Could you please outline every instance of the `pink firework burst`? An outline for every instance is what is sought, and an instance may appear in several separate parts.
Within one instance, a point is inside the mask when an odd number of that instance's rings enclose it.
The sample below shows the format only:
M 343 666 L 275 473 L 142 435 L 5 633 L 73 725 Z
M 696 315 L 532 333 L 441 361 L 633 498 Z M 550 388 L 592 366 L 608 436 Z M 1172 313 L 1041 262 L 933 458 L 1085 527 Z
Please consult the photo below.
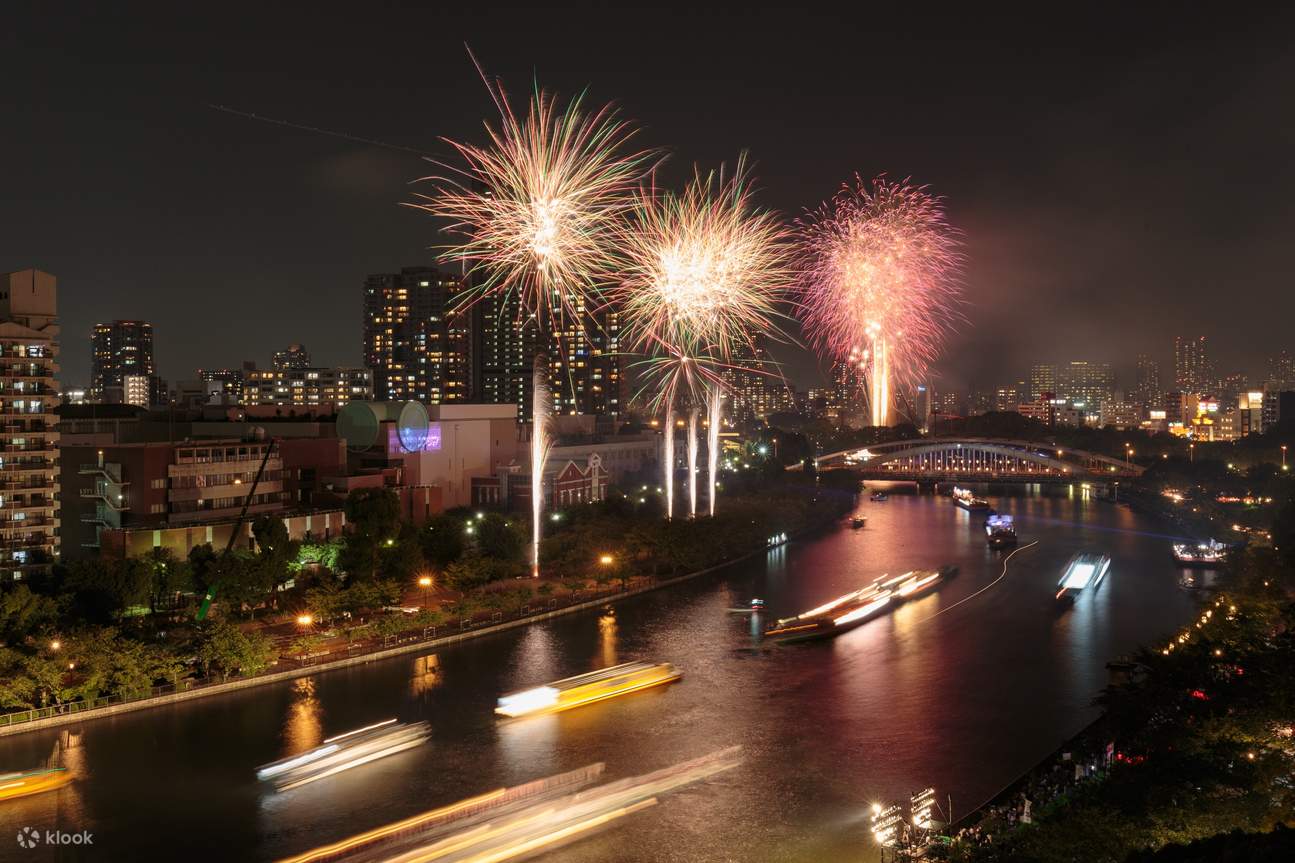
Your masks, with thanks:
M 894 386 L 915 383 L 938 357 L 943 342 L 959 319 L 962 259 L 960 237 L 947 222 L 940 199 L 906 182 L 892 183 L 881 176 L 867 184 L 857 176 L 853 185 L 845 184 L 833 199 L 798 221 L 799 275 L 798 306 L 807 336 L 819 354 L 834 361 L 862 364 L 868 376 L 873 424 L 887 425 Z

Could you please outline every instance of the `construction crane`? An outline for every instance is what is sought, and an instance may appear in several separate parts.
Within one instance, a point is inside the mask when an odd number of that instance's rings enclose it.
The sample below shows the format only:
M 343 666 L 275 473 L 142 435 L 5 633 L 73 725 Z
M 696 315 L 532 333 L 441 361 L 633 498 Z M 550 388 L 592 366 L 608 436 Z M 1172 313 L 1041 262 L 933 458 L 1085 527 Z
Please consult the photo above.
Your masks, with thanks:
M 233 527 L 226 545 L 219 559 L 223 563 L 230 553 L 245 520 L 254 495 L 276 444 L 276 439 L 271 438 L 267 447 L 263 458 L 248 491 L 238 518 Z M 215 595 L 217 585 L 214 583 L 209 586 L 196 614 L 195 620 L 201 622 L 205 620 Z

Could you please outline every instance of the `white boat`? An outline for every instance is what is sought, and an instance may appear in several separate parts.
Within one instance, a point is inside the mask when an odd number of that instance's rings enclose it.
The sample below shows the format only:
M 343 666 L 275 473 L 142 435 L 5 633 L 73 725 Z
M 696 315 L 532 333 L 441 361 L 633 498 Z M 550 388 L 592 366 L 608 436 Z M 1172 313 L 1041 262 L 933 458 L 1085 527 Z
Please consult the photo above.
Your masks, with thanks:
M 1056 599 L 1060 602 L 1072 601 L 1085 590 L 1098 588 L 1107 573 L 1111 562 L 1108 556 L 1095 553 L 1082 553 L 1073 557 L 1069 562 L 1058 584 Z

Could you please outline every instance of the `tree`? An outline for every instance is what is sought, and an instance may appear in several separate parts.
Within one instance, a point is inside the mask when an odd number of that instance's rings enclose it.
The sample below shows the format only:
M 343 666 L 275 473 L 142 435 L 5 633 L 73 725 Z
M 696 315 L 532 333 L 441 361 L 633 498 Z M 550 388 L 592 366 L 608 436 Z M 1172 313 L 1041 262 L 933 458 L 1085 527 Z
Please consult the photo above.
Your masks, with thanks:
M 144 560 L 150 574 L 149 603 L 150 610 L 155 613 L 170 599 L 178 594 L 193 591 L 194 587 L 193 569 L 188 560 L 177 559 L 170 549 L 158 546 L 152 549 Z
M 423 556 L 427 562 L 441 569 L 459 559 L 464 549 L 464 525 L 462 521 L 447 515 L 438 515 L 431 518 L 418 533 L 421 539 Z
M 51 598 L 33 593 L 24 583 L 0 592 L 0 641 L 11 643 L 21 642 L 25 638 L 51 625 L 56 618 L 57 612 L 56 604 Z
M 255 564 L 263 570 L 258 581 L 270 585 L 272 590 L 279 588 L 291 578 L 298 558 L 300 543 L 290 539 L 286 525 L 280 517 L 260 516 L 252 524 L 252 532 L 257 544 L 258 552 Z
M 245 675 L 252 675 L 266 669 L 274 657 L 268 639 L 260 633 L 245 633 L 229 622 L 221 621 L 205 625 L 199 635 L 197 657 L 205 675 L 209 675 L 213 669 L 219 670 L 224 678 L 239 672 Z
M 149 564 L 138 558 L 101 558 L 77 561 L 69 568 L 66 586 L 78 610 L 84 618 L 93 622 L 106 623 L 119 619 L 129 608 L 147 605 L 150 599 L 152 584 L 152 574 Z
M 380 571 L 382 578 L 402 583 L 412 582 L 416 575 L 426 569 L 419 532 L 412 524 L 401 524 L 397 537 L 389 546 L 385 543 L 381 550 Z
M 515 520 L 509 520 L 497 513 L 490 513 L 475 523 L 477 549 L 485 557 L 507 562 L 520 561 L 526 542 L 526 536 Z

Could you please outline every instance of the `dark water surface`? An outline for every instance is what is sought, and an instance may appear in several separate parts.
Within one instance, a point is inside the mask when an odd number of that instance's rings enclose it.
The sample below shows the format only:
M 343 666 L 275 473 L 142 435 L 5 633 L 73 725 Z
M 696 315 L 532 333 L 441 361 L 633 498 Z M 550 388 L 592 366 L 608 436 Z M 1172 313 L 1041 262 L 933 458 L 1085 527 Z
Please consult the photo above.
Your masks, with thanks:
M 959 814 L 1000 790 L 1095 717 L 1092 699 L 1106 683 L 1105 663 L 1189 619 L 1195 600 L 1180 588 L 1166 538 L 1151 522 L 1121 507 L 1085 499 L 1075 496 L 993 497 L 993 506 L 1016 516 L 1021 542 L 1040 541 L 1013 558 L 1003 579 L 973 599 L 950 608 L 1001 576 L 1003 554 L 986 549 L 979 515 L 959 510 L 949 499 L 896 493 L 886 503 L 859 502 L 868 527 L 836 530 L 782 547 L 726 572 L 617 604 L 614 616 L 578 615 L 445 649 L 73 727 L 0 740 L 0 771 L 38 764 L 62 738 L 76 782 L 60 791 L 1 805 L 0 860 L 271 860 L 478 793 L 603 760 L 609 779 L 636 775 L 732 744 L 745 746 L 745 764 L 715 780 L 686 790 L 546 859 L 586 861 L 817 860 L 830 853 L 868 854 L 867 807 L 872 801 L 898 801 L 927 784 Z M 957 563 L 962 573 L 938 592 L 905 605 L 831 642 L 758 650 L 751 619 L 726 610 L 763 596 L 773 616 L 795 613 L 891 572 Z M 393 716 L 432 723 L 430 744 L 287 793 L 274 794 L 254 779 L 255 766 L 317 745 L 323 738 Z M 685 672 L 681 683 L 555 716 L 502 724 L 491 713 L 499 693 L 632 659 L 671 661 Z M 1054 605 L 1054 588 L 1066 559 L 1079 550 L 1104 551 L 1114 562 L 1105 583 L 1064 612 Z M 19 849 L 12 838 L 21 826 L 93 831 L 93 849 Z

